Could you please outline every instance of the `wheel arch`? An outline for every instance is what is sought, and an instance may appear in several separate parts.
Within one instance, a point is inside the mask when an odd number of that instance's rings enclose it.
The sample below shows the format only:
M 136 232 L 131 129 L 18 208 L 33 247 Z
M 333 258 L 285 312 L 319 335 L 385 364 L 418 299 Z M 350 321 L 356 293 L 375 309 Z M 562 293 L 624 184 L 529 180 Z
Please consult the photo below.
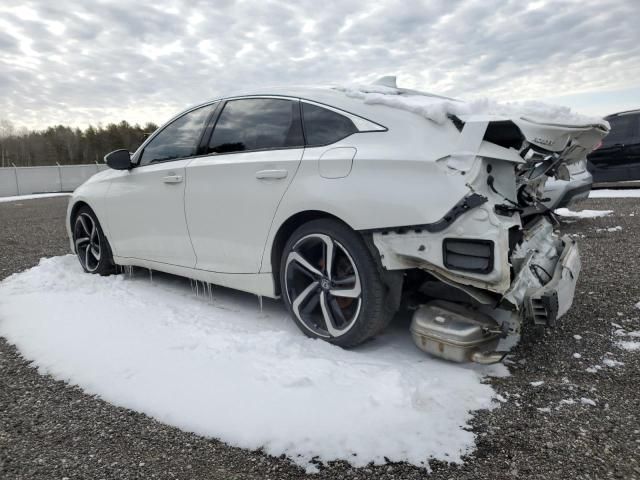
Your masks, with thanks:
M 88 208 L 95 216 L 97 218 L 103 233 L 108 239 L 107 234 L 103 220 L 89 202 L 83 199 L 78 199 L 71 205 L 68 210 L 67 223 L 69 231 L 69 237 L 73 253 L 77 253 L 75 250 L 75 246 L 73 240 L 73 235 L 74 221 L 80 209 L 84 207 Z
M 286 243 L 289 238 L 297 228 L 304 224 L 316 219 L 332 219 L 338 221 L 351 228 L 348 223 L 336 216 L 327 212 L 319 210 L 305 210 L 297 213 L 291 216 L 280 225 L 271 246 L 270 258 L 275 294 L 281 295 L 280 274 L 280 267 L 282 254 Z
M 86 207 L 92 210 L 92 211 L 95 215 L 95 210 L 86 202 L 82 200 L 80 200 L 75 202 L 71 208 L 69 216 L 69 220 L 72 224 L 78 212 L 82 207 Z

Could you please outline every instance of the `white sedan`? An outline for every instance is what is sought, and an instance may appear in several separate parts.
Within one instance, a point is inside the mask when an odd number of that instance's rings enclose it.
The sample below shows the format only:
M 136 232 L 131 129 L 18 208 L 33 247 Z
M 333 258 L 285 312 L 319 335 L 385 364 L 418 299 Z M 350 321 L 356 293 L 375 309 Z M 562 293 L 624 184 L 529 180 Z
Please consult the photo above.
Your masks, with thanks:
M 608 131 L 607 122 L 570 125 L 514 117 L 461 114 L 455 100 L 394 87 L 388 85 L 361 91 L 328 87 L 273 89 L 210 101 L 179 114 L 151 135 L 134 154 L 120 149 L 104 157 L 111 169 L 97 174 L 74 192 L 68 208 L 68 229 L 72 247 L 86 272 L 106 275 L 116 271 L 116 266 L 139 266 L 283 300 L 303 333 L 347 348 L 358 345 L 382 331 L 400 307 L 402 297 L 416 308 L 411 328 L 415 342 L 421 349 L 449 360 L 489 362 L 502 358 L 495 350 L 498 340 L 527 320 L 539 326 L 553 326 L 571 305 L 580 265 L 577 244 L 568 237 L 559 238 L 545 214 L 526 215 L 526 209 L 543 198 L 545 180 L 586 156 Z

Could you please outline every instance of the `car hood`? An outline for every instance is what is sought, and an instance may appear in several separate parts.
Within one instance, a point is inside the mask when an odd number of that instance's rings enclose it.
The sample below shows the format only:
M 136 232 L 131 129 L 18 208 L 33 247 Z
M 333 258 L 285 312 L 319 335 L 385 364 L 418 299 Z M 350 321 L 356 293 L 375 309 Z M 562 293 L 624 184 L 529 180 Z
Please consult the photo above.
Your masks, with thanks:
M 90 177 L 84 184 L 87 184 L 109 180 L 119 174 L 119 171 L 108 168 L 97 173 Z

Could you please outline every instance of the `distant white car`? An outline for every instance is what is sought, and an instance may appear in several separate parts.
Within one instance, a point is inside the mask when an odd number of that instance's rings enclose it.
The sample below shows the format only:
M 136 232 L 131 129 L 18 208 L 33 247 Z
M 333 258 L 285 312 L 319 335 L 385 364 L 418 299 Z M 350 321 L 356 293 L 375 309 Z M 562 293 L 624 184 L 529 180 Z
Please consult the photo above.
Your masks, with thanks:
M 331 87 L 271 89 L 210 101 L 179 114 L 149 137 L 133 155 L 121 149 L 104 157 L 112 169 L 99 173 L 75 191 L 68 208 L 68 229 L 72 247 L 86 272 L 104 274 L 114 273 L 116 265 L 132 265 L 167 272 L 264 296 L 283 299 L 298 327 L 306 334 L 347 348 L 358 345 L 382 331 L 399 308 L 403 292 L 420 300 L 411 327 L 415 342 L 423 350 L 450 360 L 488 362 L 499 360 L 503 354 L 493 352 L 501 336 L 516 331 L 523 319 L 539 325 L 552 325 L 569 309 L 581 265 L 575 240 L 558 236 L 542 213 L 523 218 L 525 208 L 543 199 L 544 181 L 566 165 L 582 159 L 607 133 L 607 124 L 567 125 L 506 116 L 447 115 L 435 122 L 410 103 L 413 99 L 435 105 L 452 100 L 390 86 L 373 99 Z M 444 113 L 436 108 L 428 115 Z

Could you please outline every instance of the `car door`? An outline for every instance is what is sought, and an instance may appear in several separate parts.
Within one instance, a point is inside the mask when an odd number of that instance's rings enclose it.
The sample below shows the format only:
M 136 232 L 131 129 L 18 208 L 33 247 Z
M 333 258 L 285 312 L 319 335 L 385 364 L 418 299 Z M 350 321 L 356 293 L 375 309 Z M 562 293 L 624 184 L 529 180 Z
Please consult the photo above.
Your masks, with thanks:
M 605 137 L 600 147 L 588 156 L 595 182 L 610 182 L 640 179 L 640 136 L 639 115 L 635 113 L 624 113 L 608 118 L 611 128 L 610 133 Z
M 195 254 L 189 238 L 184 211 L 185 177 L 185 167 L 196 153 L 204 127 L 214 108 L 213 104 L 194 109 L 173 120 L 151 138 L 136 155 L 133 161 L 136 166 L 113 179 L 107 194 L 106 205 L 111 244 L 116 256 L 140 259 L 180 266 L 194 267 L 196 262 Z
M 278 205 L 295 174 L 304 152 L 304 141 L 298 100 L 270 97 L 227 99 L 218 116 L 210 138 L 205 147 L 207 155 L 193 160 L 186 168 L 185 210 L 191 239 L 197 258 L 197 269 L 226 273 L 258 273 L 267 235 Z
M 628 174 L 627 177 L 628 180 L 640 180 L 640 113 L 633 113 L 634 121 L 633 132 L 625 146 L 626 165 Z

